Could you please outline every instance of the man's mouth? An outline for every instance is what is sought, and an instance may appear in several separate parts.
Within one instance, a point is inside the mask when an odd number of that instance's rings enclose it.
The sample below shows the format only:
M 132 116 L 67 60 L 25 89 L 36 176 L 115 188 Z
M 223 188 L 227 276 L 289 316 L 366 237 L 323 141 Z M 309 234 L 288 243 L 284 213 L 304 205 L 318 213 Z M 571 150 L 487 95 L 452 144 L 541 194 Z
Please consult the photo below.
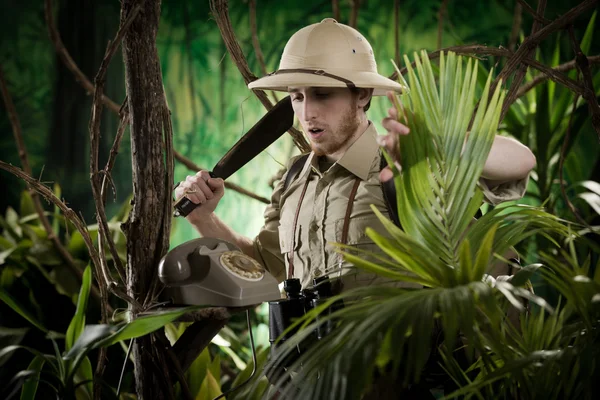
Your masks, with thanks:
M 315 128 L 310 128 L 312 129 L 308 129 L 308 132 L 311 137 L 311 138 L 315 139 L 319 137 L 323 134 L 324 130 L 325 129 Z

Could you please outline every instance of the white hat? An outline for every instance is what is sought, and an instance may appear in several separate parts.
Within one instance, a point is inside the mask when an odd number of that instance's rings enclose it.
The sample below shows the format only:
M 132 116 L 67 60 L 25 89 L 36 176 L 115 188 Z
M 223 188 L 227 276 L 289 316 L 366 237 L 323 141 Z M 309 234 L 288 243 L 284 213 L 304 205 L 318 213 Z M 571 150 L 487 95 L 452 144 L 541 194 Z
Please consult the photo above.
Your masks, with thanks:
M 290 38 L 285 47 L 280 61 L 279 70 L 252 82 L 247 86 L 251 89 L 258 89 L 282 91 L 288 91 L 288 87 L 343 87 L 370 88 L 374 89 L 373 95 L 385 95 L 387 91 L 403 92 L 404 87 L 398 83 L 381 75 L 377 71 L 377 65 L 370 44 L 358 31 L 331 18 L 327 18 L 318 23 L 310 25 L 301 29 Z

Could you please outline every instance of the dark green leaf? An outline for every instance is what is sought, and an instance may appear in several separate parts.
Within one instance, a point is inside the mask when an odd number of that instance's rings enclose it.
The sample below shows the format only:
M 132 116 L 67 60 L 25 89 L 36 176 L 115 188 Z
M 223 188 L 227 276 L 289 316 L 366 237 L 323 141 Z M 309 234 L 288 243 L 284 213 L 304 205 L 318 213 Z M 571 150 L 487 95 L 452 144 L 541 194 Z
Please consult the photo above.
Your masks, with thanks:
M 27 368 L 28 371 L 34 371 L 34 373 L 24 382 L 21 393 L 20 400 L 30 400 L 35 399 L 39 381 L 41 371 L 45 362 L 44 358 L 36 356 L 32 361 Z
M 91 270 L 89 264 L 84 271 L 81 288 L 78 298 L 77 303 L 76 311 L 70 323 L 66 333 L 65 350 L 68 352 L 76 341 L 83 331 L 85 324 L 85 320 L 90 289 L 92 281 Z
M 47 334 L 48 330 L 31 314 L 20 304 L 6 291 L 0 287 L 0 300 L 4 301 L 8 306 L 36 327 Z

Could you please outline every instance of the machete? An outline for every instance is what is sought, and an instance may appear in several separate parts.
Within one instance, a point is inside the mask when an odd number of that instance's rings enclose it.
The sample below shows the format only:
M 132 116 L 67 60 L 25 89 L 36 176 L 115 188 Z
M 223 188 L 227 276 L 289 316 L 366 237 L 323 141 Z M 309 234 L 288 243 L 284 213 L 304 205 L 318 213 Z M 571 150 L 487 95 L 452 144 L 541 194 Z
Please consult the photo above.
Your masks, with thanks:
M 288 96 L 281 100 L 258 121 L 221 159 L 210 172 L 211 177 L 226 179 L 259 154 L 292 127 L 294 114 L 290 97 Z M 186 216 L 199 205 L 194 203 L 183 195 L 174 205 L 175 210 L 174 216 Z

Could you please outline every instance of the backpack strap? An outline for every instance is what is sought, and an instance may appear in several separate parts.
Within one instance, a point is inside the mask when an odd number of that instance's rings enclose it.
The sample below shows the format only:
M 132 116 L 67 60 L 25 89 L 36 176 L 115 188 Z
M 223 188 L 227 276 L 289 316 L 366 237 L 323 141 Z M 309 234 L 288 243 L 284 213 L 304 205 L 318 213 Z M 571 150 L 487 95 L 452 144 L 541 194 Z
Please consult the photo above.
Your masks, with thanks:
M 382 191 L 384 200 L 387 206 L 389 215 L 391 220 L 397 227 L 402 228 L 398 215 L 398 210 L 396 190 L 394 179 L 391 179 L 387 181 L 382 183 L 381 186 Z M 384 169 L 387 165 L 387 162 L 383 154 L 381 154 L 380 167 L 380 171 Z
M 298 158 L 290 167 L 287 174 L 284 184 L 283 188 L 282 193 L 286 191 L 289 186 L 296 178 L 302 169 L 306 162 L 310 153 L 307 153 Z

